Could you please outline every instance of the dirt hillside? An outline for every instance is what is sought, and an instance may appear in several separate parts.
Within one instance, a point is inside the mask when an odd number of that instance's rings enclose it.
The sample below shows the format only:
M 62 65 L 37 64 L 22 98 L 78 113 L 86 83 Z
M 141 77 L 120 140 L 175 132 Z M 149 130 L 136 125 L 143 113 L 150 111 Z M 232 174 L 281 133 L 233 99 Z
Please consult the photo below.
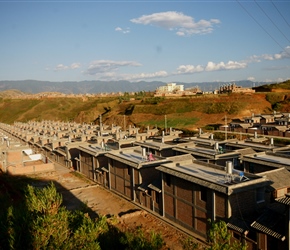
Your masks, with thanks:
M 146 128 L 148 126 L 162 129 L 166 126 L 182 130 L 195 130 L 200 127 L 203 127 L 209 124 L 223 124 L 234 119 L 243 118 L 252 114 L 271 113 L 276 101 L 282 107 L 281 101 L 289 100 L 278 93 L 271 97 L 271 103 L 267 99 L 267 93 L 254 93 L 252 94 L 234 94 L 212 95 L 205 95 L 186 97 L 167 98 L 161 97 L 146 96 L 139 99 L 135 98 L 128 100 L 123 100 L 121 96 L 103 97 L 58 97 L 26 98 L 22 97 L 14 98 L 0 98 L 0 122 L 10 123 L 11 124 L 17 121 L 26 122 L 31 120 L 36 121 L 47 120 L 72 121 L 80 123 L 90 123 L 99 124 L 102 115 L 102 123 L 118 125 L 125 129 L 130 125 Z

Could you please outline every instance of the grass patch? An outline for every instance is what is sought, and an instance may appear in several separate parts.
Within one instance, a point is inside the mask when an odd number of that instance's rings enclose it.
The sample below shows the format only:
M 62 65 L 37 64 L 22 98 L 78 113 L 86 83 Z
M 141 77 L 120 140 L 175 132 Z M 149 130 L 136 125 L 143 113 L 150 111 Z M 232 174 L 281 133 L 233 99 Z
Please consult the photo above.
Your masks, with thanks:
M 91 181 L 86 177 L 78 172 L 73 171 L 72 173 L 71 171 L 71 174 L 80 179 L 86 182 L 87 183 L 91 183 Z
M 167 128 L 172 127 L 172 128 L 181 129 L 185 127 L 188 127 L 193 125 L 199 121 L 199 118 L 186 116 L 187 115 L 180 115 L 176 114 L 174 115 L 168 115 L 166 119 Z M 160 128 L 165 128 L 165 118 L 164 116 L 161 120 L 159 116 L 158 119 L 149 119 L 137 125 L 146 126 L 156 126 Z

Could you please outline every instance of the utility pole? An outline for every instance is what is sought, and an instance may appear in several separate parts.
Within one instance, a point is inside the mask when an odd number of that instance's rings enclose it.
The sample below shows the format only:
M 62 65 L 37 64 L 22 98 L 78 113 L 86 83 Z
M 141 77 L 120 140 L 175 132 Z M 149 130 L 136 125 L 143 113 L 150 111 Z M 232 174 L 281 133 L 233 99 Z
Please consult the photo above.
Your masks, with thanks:
M 227 140 L 227 118 L 225 115 L 225 140 Z
M 167 118 L 165 114 L 165 134 L 166 136 L 167 128 Z
M 102 115 L 99 115 L 99 119 L 100 117 L 99 122 L 99 123 L 101 134 L 102 136 Z

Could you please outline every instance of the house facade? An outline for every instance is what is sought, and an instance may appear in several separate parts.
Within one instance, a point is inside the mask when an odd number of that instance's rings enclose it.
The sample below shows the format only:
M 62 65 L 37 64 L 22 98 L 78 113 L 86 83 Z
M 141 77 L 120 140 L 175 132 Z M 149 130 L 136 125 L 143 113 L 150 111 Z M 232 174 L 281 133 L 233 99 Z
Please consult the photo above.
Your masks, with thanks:
M 257 195 L 260 190 L 264 190 L 269 184 L 269 180 L 262 176 L 257 176 L 251 174 L 240 176 L 240 172 L 227 172 L 225 167 L 189 160 L 164 164 L 157 168 L 161 172 L 162 184 L 163 216 L 167 219 L 187 229 L 192 231 L 205 241 L 208 228 L 208 220 L 222 220 L 229 221 L 242 216 L 250 220 L 255 215 L 255 211 L 262 210 L 265 206 L 265 197 L 262 195 Z M 243 241 L 252 249 L 258 249 L 256 239 L 247 238 L 247 234 L 242 234 L 238 231 L 234 233 L 241 235 Z

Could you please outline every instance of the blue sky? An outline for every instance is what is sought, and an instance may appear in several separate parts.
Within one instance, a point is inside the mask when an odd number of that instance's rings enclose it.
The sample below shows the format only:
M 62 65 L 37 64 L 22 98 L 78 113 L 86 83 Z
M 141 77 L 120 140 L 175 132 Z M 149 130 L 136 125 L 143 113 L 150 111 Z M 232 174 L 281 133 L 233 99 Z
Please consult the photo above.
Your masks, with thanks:
M 290 1 L 279 1 L 275 0 L 263 1 L 259 0 L 211 1 L 129 1 L 32 1 L 0 1 L 0 80 L 24 80 L 29 79 L 51 81 L 114 80 L 142 81 L 186 82 L 223 81 L 251 80 L 256 81 L 283 81 L 290 78 Z

